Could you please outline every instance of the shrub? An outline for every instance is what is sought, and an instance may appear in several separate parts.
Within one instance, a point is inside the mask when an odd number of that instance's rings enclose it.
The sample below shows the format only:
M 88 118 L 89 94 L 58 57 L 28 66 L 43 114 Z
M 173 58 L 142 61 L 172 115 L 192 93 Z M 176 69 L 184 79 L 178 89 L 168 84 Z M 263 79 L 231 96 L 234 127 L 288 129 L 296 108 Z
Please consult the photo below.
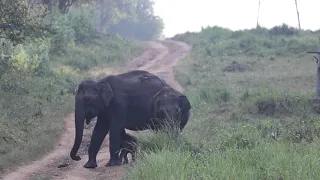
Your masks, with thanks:
M 255 95 L 251 95 L 251 96 L 248 101 L 252 104 L 248 106 L 251 113 L 257 113 L 262 115 L 271 116 L 277 116 L 286 115 L 284 116 L 293 115 L 302 115 L 310 113 L 316 113 L 316 109 L 313 108 L 312 101 L 308 94 L 302 93 L 297 95 L 280 92 L 277 93 L 273 92 L 266 93 L 264 92 L 259 92 Z
M 94 37 L 94 34 L 97 33 L 96 28 L 95 29 L 97 22 L 96 23 L 97 15 L 97 11 L 91 6 L 85 6 L 87 7 L 75 8 L 70 10 L 68 16 L 68 20 L 72 28 L 73 28 L 75 40 L 77 42 L 81 42 L 83 43 L 89 40 Z
M 10 64 L 15 71 L 23 73 L 39 74 L 43 73 L 48 70 L 48 66 L 49 58 L 48 54 L 49 50 L 49 42 L 47 41 L 36 41 L 34 42 L 29 42 L 25 44 L 27 45 L 20 44 L 15 47 L 13 51 L 12 58 L 10 58 Z
M 300 32 L 296 29 L 283 24 L 282 26 L 276 26 L 270 29 L 263 28 L 259 27 L 254 29 L 246 30 L 232 31 L 228 29 L 216 26 L 203 28 L 199 33 L 186 33 L 174 36 L 173 39 L 184 41 L 193 45 L 195 51 L 200 52 L 200 55 L 205 57 L 211 57 L 232 56 L 237 55 L 258 56 L 266 57 L 275 55 L 279 56 L 294 55 L 298 53 L 309 51 L 317 49 L 318 41 L 317 43 L 316 33 L 313 35 L 306 31 Z M 301 38 L 300 34 L 306 34 Z
M 75 38 L 75 30 L 74 30 L 70 21 L 69 16 L 68 14 L 63 14 L 56 12 L 52 12 L 51 14 L 46 17 L 46 21 L 52 22 L 51 23 L 52 29 L 54 29 L 55 35 L 51 38 L 52 42 L 51 54 L 52 53 L 61 53 L 65 54 L 69 49 L 70 45 L 74 44 Z

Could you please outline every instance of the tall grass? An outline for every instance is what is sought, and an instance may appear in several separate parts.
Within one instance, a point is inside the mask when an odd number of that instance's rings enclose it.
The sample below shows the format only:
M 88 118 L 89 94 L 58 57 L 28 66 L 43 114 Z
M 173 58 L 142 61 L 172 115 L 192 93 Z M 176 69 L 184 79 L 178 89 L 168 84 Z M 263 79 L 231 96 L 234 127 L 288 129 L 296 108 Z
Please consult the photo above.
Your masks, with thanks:
M 181 137 L 185 141 L 176 141 L 172 143 L 172 138 L 168 138 L 164 135 L 154 134 L 147 137 L 148 141 L 139 138 L 142 156 L 129 169 L 126 179 L 319 179 L 319 157 L 320 119 L 318 115 L 319 107 L 312 103 L 315 87 L 315 68 L 316 64 L 306 52 L 316 50 L 318 43 L 317 32 L 299 31 L 284 25 L 270 29 L 260 28 L 250 30 L 234 31 L 218 27 L 208 27 L 197 33 L 188 33 L 177 35 L 174 39 L 181 40 L 193 45 L 191 53 L 184 60 L 180 61 L 175 69 L 176 77 L 185 89 L 185 93 L 191 101 L 192 109 L 191 117 Z M 224 68 L 231 65 L 233 61 L 248 65 L 253 70 L 241 72 L 223 72 Z M 150 151 L 150 143 L 158 144 L 162 143 Z M 185 142 L 189 142 L 186 148 Z

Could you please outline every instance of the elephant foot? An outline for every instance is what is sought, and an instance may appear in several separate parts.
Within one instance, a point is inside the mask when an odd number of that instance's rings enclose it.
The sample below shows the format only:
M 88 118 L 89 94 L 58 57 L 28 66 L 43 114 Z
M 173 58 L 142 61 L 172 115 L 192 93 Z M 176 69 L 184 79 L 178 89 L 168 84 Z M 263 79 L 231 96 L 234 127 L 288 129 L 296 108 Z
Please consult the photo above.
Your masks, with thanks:
M 128 160 L 124 160 L 124 164 L 128 164 Z
M 72 160 L 79 161 L 81 160 L 80 156 L 72 155 L 71 156 Z
M 95 162 L 89 161 L 83 166 L 86 168 L 96 168 L 97 167 L 97 163 Z
M 113 160 L 110 159 L 108 163 L 107 162 L 106 167 L 114 166 L 118 166 L 121 165 L 121 159 L 117 159 Z

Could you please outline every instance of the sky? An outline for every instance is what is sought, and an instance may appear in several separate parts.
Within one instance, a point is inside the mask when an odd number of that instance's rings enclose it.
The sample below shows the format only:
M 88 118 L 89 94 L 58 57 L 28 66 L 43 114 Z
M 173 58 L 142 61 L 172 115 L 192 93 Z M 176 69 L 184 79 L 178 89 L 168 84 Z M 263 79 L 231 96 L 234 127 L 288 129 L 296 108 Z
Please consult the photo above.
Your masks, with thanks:
M 176 34 L 188 31 L 192 32 L 201 30 L 201 27 L 213 26 L 215 25 L 235 30 L 244 29 L 248 29 L 256 27 L 257 21 L 258 8 L 259 0 L 154 0 L 155 4 L 154 6 L 155 14 L 161 17 L 164 20 L 165 26 L 163 34 L 167 37 L 171 37 Z M 260 0 L 259 25 L 268 28 L 285 23 L 289 25 L 289 26 L 298 27 L 298 21 L 295 3 L 295 0 Z M 320 29 L 320 20 L 319 16 L 320 12 L 320 0 L 297 0 L 300 17 L 301 29 L 307 29 L 316 30 Z

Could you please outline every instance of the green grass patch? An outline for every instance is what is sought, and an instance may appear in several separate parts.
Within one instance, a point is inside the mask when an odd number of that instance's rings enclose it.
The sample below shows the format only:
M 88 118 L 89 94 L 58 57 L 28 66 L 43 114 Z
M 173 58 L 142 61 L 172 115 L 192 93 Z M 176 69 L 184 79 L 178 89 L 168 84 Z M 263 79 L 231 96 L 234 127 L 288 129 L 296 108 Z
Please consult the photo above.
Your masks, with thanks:
M 299 31 L 284 25 L 269 29 L 261 28 L 239 31 L 233 31 L 218 27 L 204 27 L 200 33 L 187 33 L 175 36 L 174 39 L 184 41 L 194 46 L 191 53 L 175 67 L 176 78 L 183 86 L 192 106 L 191 117 L 182 135 L 183 142 L 179 141 L 171 143 L 172 139 L 152 136 L 146 138 L 158 146 L 147 145 L 153 149 L 145 148 L 146 143 L 141 144 L 141 155 L 138 160 L 128 171 L 127 177 L 131 179 L 317 179 L 319 175 L 319 146 L 320 128 L 319 107 L 313 104 L 312 100 L 315 93 L 315 82 L 316 64 L 307 51 L 316 51 L 318 45 L 317 36 L 320 32 Z M 250 70 L 244 71 L 223 71 L 227 67 L 232 66 L 233 62 L 248 66 Z M 189 147 L 197 148 L 197 154 L 185 146 L 186 141 Z
M 231 148 L 224 152 L 207 153 L 195 156 L 185 150 L 178 150 L 172 151 L 163 149 L 156 153 L 152 152 L 147 154 L 144 158 L 136 162 L 129 171 L 129 176 L 123 179 L 192 179 L 196 180 L 201 179 L 301 179 L 305 178 L 310 179 L 317 179 L 319 175 L 319 162 L 318 158 L 320 154 L 317 150 L 320 146 L 316 143 L 303 147 L 291 144 L 275 143 L 264 143 L 252 150 L 248 150 Z
M 94 67 L 106 65 L 114 67 L 123 65 L 127 60 L 140 54 L 145 47 L 137 44 L 133 41 L 125 39 L 116 36 L 112 36 L 98 35 L 100 36 L 84 44 L 79 44 L 71 48 L 67 53 L 63 54 L 57 55 L 58 53 L 52 51 L 52 61 L 54 65 L 59 66 L 64 65 L 69 66 L 83 72 L 85 72 Z
M 51 137 L 60 137 L 64 128 L 64 124 L 63 117 L 73 109 L 72 96 L 69 91 L 69 87 L 65 85 L 58 85 L 61 79 L 49 78 L 42 78 L 24 78 L 24 81 L 14 87 L 17 90 L 12 92 L 0 91 L 1 100 L 0 101 L 1 112 L 0 125 L 0 149 L 1 153 L 0 158 L 0 169 L 5 170 L 23 162 L 27 162 L 38 157 L 44 153 L 49 151 L 57 142 L 60 139 Z
M 205 148 L 195 147 L 196 142 L 190 143 L 182 136 L 175 138 L 163 133 L 153 133 L 139 137 L 139 157 L 137 161 L 133 163 L 124 179 L 249 179 L 299 179 L 304 178 L 313 179 L 317 179 L 319 172 L 319 163 L 318 156 L 320 155 L 317 149 L 319 146 L 319 141 L 302 145 L 295 143 L 285 143 L 277 141 L 262 141 L 250 148 L 243 145 L 245 144 L 244 138 L 230 137 L 225 137 L 225 140 L 231 140 L 241 142 L 240 144 L 228 142 L 227 149 L 217 149 L 213 151 L 209 151 Z

